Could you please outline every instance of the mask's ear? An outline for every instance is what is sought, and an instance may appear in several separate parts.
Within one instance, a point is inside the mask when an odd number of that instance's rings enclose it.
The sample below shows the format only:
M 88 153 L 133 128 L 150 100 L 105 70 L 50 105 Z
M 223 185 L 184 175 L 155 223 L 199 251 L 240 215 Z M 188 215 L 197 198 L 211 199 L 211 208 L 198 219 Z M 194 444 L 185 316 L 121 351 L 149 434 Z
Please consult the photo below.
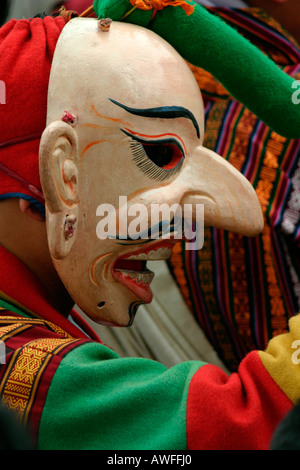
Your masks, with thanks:
M 69 125 L 61 121 L 56 121 L 49 125 L 45 130 L 41 138 L 39 164 L 40 162 L 40 175 L 41 183 L 46 203 L 48 240 L 50 252 L 53 257 L 57 259 L 63 259 L 69 252 L 73 244 L 76 237 L 76 229 L 78 213 L 78 140 L 76 130 Z

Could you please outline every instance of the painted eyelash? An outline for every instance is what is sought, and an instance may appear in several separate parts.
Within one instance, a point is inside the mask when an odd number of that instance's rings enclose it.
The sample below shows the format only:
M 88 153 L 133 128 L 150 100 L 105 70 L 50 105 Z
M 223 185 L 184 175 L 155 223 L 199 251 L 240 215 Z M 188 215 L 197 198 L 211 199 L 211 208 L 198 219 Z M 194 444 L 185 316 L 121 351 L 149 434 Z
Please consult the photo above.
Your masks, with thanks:
M 184 161 L 184 154 L 182 148 L 177 143 L 174 139 L 168 139 L 151 142 L 144 141 L 133 136 L 129 133 L 123 130 L 122 131 L 130 137 L 130 146 L 134 160 L 139 169 L 150 178 L 158 181 L 162 181 L 170 178 L 175 175 L 180 171 Z M 182 153 L 182 157 L 175 167 L 171 169 L 167 169 L 160 167 L 153 162 L 148 156 L 143 146 L 148 144 L 157 145 L 162 145 L 166 143 L 171 143 L 176 145 Z

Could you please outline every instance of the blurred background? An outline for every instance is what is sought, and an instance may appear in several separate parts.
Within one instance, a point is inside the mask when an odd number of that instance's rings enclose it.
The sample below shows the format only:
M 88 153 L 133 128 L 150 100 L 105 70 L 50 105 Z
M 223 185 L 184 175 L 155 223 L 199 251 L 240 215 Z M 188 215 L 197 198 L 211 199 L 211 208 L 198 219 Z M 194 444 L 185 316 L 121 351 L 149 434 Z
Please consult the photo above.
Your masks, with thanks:
M 91 0 L 73 0 L 62 2 L 55 0 L 1 0 L 0 13 L 0 24 L 2 25 L 6 22 L 13 18 L 19 19 L 24 18 L 30 18 L 42 13 L 49 13 L 58 9 L 62 6 L 64 6 L 69 10 L 74 10 L 80 13 L 89 7 L 94 2 Z
M 0 8 L 0 24 L 2 25 L 12 18 L 20 19 L 23 18 L 30 18 L 42 13 L 50 13 L 64 6 L 65 6 L 67 10 L 74 10 L 80 13 L 84 11 L 93 4 L 93 0 L 74 0 L 64 1 L 50 0 L 0 0 L 1 5 Z M 196 2 L 206 6 L 223 6 L 225 3 L 227 7 L 245 7 L 244 1 L 240 0 L 196 0 Z

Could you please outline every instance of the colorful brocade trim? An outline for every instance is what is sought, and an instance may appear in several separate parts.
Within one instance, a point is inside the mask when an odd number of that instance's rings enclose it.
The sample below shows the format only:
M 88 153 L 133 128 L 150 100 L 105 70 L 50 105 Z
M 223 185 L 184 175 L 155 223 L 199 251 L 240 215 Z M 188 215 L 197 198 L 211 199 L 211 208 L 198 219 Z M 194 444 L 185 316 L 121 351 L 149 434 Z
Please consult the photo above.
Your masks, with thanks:
M 0 346 L 3 354 L 0 366 L 0 396 L 4 405 L 15 411 L 23 424 L 29 426 L 34 438 L 37 439 L 38 430 L 41 416 L 48 390 L 52 379 L 61 361 L 71 350 L 89 340 L 75 339 L 59 327 L 47 321 L 24 318 L 9 314 L 0 318 Z

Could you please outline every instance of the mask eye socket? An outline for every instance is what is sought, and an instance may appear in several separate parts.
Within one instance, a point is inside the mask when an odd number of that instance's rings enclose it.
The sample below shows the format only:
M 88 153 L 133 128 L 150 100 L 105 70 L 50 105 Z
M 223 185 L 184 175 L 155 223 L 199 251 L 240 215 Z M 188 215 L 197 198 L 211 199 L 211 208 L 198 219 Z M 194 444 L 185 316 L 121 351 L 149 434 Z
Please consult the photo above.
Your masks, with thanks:
M 175 168 L 180 162 L 184 157 L 182 152 L 178 146 L 172 143 L 154 144 L 148 144 L 144 143 L 142 145 L 147 156 L 155 165 L 166 170 L 170 170 Z
M 134 161 L 135 161 L 139 169 L 140 169 L 149 177 L 161 181 L 170 178 L 179 172 L 183 164 L 185 158 L 185 154 L 182 146 L 178 139 L 172 137 L 158 140 L 151 139 L 143 139 L 124 130 L 121 130 L 130 137 L 130 145 Z

